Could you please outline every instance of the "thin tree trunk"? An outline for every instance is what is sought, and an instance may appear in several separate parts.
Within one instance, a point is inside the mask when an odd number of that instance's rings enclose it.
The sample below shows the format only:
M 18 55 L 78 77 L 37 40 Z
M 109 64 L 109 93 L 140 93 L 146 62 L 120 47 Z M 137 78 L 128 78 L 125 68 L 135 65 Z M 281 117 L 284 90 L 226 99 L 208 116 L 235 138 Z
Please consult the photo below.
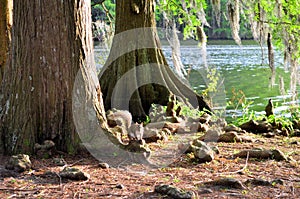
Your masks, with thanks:
M 4 68 L 7 62 L 9 45 L 10 43 L 10 31 L 12 23 L 12 0 L 0 0 L 0 86 L 2 81 L 4 73 Z M 0 99 L 1 101 L 1 96 Z

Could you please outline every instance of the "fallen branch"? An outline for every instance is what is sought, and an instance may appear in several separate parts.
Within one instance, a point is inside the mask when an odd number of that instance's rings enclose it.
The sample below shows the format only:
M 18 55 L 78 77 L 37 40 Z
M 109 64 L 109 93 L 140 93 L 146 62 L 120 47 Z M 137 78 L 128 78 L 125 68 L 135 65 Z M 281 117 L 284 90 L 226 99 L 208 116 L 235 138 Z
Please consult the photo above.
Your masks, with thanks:
M 227 174 L 232 174 L 239 173 L 243 171 L 247 168 L 249 156 L 249 152 L 247 152 L 247 155 L 244 167 L 242 169 L 232 172 L 216 173 L 219 175 L 224 174 L 222 175 Z

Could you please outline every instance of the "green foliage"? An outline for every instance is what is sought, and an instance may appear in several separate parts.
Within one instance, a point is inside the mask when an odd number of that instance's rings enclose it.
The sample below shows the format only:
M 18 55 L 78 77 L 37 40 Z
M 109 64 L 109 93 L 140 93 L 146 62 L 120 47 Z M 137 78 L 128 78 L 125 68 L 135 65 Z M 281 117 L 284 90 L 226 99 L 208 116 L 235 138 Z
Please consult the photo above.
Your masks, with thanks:
M 291 118 L 288 118 L 282 115 L 277 116 L 273 115 L 271 115 L 267 118 L 268 120 L 268 122 L 272 124 L 276 124 L 281 123 L 284 129 L 286 129 L 290 131 L 294 130 L 293 129 L 293 121 L 292 123 Z
M 253 104 L 253 101 L 251 101 L 247 100 L 245 93 L 241 90 L 236 91 L 235 87 L 234 89 L 233 87 L 231 91 L 232 92 L 232 96 L 230 100 L 227 104 L 228 107 L 232 109 L 237 110 L 240 108 L 242 108 L 244 111 L 249 110 L 250 105 Z
M 238 126 L 252 119 L 255 119 L 256 117 L 255 113 L 252 109 L 251 111 L 250 108 L 251 104 L 253 104 L 253 101 L 250 101 L 246 98 L 245 93 L 241 90 L 236 91 L 236 89 L 234 88 L 232 88 L 232 97 L 228 103 L 227 102 L 227 107 L 236 111 L 240 109 L 242 110 L 241 114 L 239 115 L 232 114 L 232 119 L 233 119 L 232 123 L 237 126 Z
M 205 112 L 206 111 L 201 111 L 197 109 L 193 108 L 189 106 L 188 106 L 182 102 L 177 102 L 174 107 L 174 110 L 176 110 L 180 105 L 181 109 L 180 115 L 187 117 L 197 117 L 202 116 Z M 158 107 L 162 107 L 160 106 L 162 105 L 152 104 L 151 107 L 152 107 L 152 111 L 154 114 L 154 116 L 156 116 L 161 113 L 158 111 Z M 166 112 L 167 106 L 162 106 L 163 107 L 163 111 Z M 146 123 L 150 121 L 151 120 L 149 118 L 149 121 L 143 122 Z
M 207 5 L 205 0 L 197 0 L 193 1 L 185 0 L 183 5 L 182 1 L 176 0 L 160 0 L 157 6 L 157 7 L 156 11 L 160 14 L 157 15 L 157 19 L 161 19 L 160 16 L 161 13 L 165 12 L 169 19 L 174 19 L 179 25 L 183 25 L 183 31 L 184 39 L 193 38 L 197 37 L 196 36 L 196 27 L 201 25 L 202 23 L 200 19 L 199 18 L 199 13 L 201 13 L 202 9 L 206 9 Z
M 108 14 L 103 7 L 103 6 L 104 5 L 107 10 L 108 10 L 110 15 L 113 17 L 115 17 L 115 0 L 105 0 L 103 3 L 103 5 L 101 3 L 98 3 L 99 1 L 92 0 L 91 2 L 92 8 L 92 15 L 93 21 L 99 20 L 103 20 L 109 22 Z
M 184 104 L 180 104 L 181 108 L 182 108 L 181 111 L 181 115 L 188 117 L 197 117 L 201 116 L 206 112 L 202 111 L 198 110 L 199 109 L 192 108 Z
M 292 51 L 293 59 L 299 59 L 300 55 L 300 48 L 299 50 L 300 42 L 299 38 L 300 36 L 300 8 L 299 10 L 300 2 L 297 0 L 282 1 L 268 0 L 255 0 L 253 1 L 247 1 L 246 4 L 249 9 L 245 11 L 247 14 L 255 12 L 256 14 L 255 19 L 260 23 L 262 23 L 268 26 L 273 36 L 273 41 L 275 45 L 283 50 L 287 50 L 288 49 Z M 261 16 L 263 12 L 264 17 Z
M 207 70 L 207 74 L 206 77 L 208 82 L 205 84 L 207 84 L 207 88 L 206 89 L 202 91 L 202 95 L 205 97 L 207 97 L 208 96 L 210 92 L 217 92 L 218 84 L 221 76 L 218 72 L 216 68 L 211 68 Z
M 258 120 L 256 121 L 262 120 L 266 118 L 269 124 L 281 124 L 283 128 L 289 130 L 289 131 L 293 131 L 293 121 L 298 121 L 300 118 L 300 107 L 298 106 L 293 106 L 277 115 L 270 115 L 267 119 L 264 114 L 258 114 L 254 111 L 249 109 L 252 103 L 253 105 L 253 101 L 249 101 L 242 90 L 241 90 L 236 91 L 233 87 L 232 92 L 233 95 L 227 105 L 232 108 L 233 108 L 234 106 L 235 110 L 242 109 L 242 113 L 239 115 L 232 115 L 233 120 L 234 119 L 231 123 L 237 126 L 239 126 L 244 123 L 250 120 Z M 276 109 L 276 105 L 275 103 L 275 107 Z

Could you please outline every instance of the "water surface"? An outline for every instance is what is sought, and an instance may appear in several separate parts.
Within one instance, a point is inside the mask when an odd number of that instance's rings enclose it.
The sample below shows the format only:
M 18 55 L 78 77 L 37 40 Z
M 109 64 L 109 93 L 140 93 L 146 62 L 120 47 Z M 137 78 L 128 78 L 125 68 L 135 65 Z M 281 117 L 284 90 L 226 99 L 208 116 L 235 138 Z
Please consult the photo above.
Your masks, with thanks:
M 254 102 L 250 105 L 250 109 L 262 114 L 264 113 L 264 108 L 270 98 L 271 98 L 276 106 L 275 112 L 280 112 L 289 108 L 292 103 L 298 103 L 296 102 L 291 102 L 291 96 L 289 93 L 290 74 L 289 69 L 284 69 L 282 56 L 280 52 L 276 50 L 275 59 L 276 73 L 273 86 L 271 83 L 271 78 L 272 74 L 268 65 L 267 50 L 266 46 L 262 48 L 258 45 L 247 45 L 240 47 L 236 45 L 207 45 L 206 64 L 203 55 L 203 51 L 197 46 L 192 46 L 181 46 L 181 56 L 182 62 L 186 69 L 187 70 L 191 69 L 191 71 L 188 79 L 191 87 L 200 93 L 206 88 L 208 83 L 206 70 L 216 69 L 220 76 L 220 80 L 223 84 L 223 86 L 218 93 L 213 95 L 213 100 L 218 101 L 217 106 L 225 106 L 234 97 L 233 90 L 237 93 L 244 93 L 248 102 Z M 95 46 L 95 58 L 99 69 L 105 61 L 105 58 L 108 54 L 107 50 L 104 50 L 99 47 Z M 241 114 L 241 106 L 237 107 L 233 106 L 227 106 L 226 109 L 227 117 L 231 114 L 237 115 Z M 163 50 L 170 65 L 172 66 L 171 48 L 168 46 L 163 46 Z M 283 80 L 283 84 L 280 84 L 280 76 Z M 299 85 L 297 89 L 299 92 Z

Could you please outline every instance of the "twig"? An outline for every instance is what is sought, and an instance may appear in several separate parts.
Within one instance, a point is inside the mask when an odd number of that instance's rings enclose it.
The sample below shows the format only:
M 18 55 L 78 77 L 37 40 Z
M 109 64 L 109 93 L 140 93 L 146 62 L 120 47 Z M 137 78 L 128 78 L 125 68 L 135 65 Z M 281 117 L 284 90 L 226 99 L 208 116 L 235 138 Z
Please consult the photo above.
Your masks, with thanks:
M 238 173 L 243 171 L 247 168 L 249 156 L 249 152 L 248 150 L 247 155 L 244 167 L 242 169 L 232 172 L 216 173 L 219 174 L 233 174 Z
M 96 196 L 105 197 L 112 197 L 110 196 L 121 197 L 125 196 L 127 195 L 119 194 L 100 194 Z
M 75 199 L 77 194 L 78 194 L 78 191 L 74 193 L 76 194 L 73 195 L 73 199 Z
M 21 189 L 7 188 L 0 188 L 1 191 L 18 191 L 22 192 L 22 191 L 26 192 L 31 191 L 38 191 L 38 189 Z
M 58 174 L 60 173 L 56 173 L 55 171 L 55 173 L 59 178 L 59 184 L 61 191 L 62 192 L 63 192 L 62 179 L 60 175 Z
M 83 158 L 71 164 L 67 164 L 62 167 L 62 170 L 67 167 L 71 167 L 77 164 L 78 163 L 83 161 L 85 159 Z

